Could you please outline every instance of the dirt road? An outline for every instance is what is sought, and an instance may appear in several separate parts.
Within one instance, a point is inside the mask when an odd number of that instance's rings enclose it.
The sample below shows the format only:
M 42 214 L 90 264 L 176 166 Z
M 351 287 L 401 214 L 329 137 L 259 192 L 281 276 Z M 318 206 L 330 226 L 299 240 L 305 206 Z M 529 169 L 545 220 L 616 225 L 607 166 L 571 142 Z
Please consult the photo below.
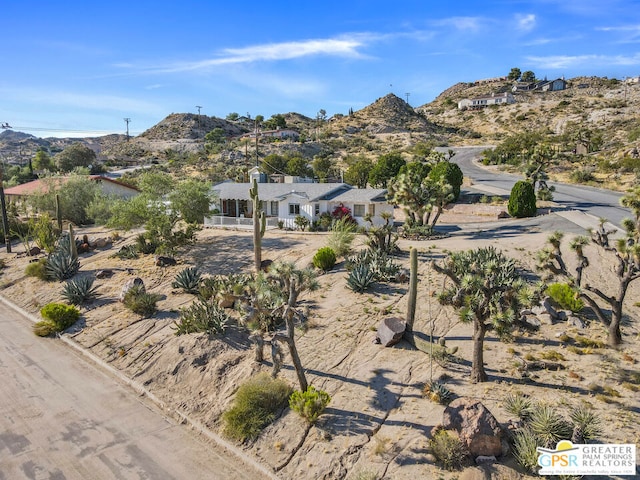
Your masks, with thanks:
M 0 302 L 0 479 L 50 479 L 54 480 L 119 479 L 127 480 L 140 479 L 229 479 L 234 480 L 258 478 L 259 474 L 239 463 L 236 457 L 216 451 L 214 446 L 201 440 L 192 432 L 168 418 L 136 396 L 132 391 L 81 358 L 57 340 L 37 338 L 32 334 L 30 322 Z

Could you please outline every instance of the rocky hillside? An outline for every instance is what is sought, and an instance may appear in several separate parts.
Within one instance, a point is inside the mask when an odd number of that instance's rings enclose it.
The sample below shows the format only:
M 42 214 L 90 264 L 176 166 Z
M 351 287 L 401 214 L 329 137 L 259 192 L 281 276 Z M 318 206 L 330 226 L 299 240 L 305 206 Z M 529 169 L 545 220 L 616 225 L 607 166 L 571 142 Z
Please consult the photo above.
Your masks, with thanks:
M 436 125 L 451 129 L 452 134 L 449 138 L 452 144 L 467 143 L 485 144 L 498 142 L 507 135 L 527 131 L 544 131 L 558 135 L 564 134 L 569 124 L 579 124 L 603 135 L 603 150 L 614 155 L 624 155 L 637 146 L 640 135 L 640 118 L 638 114 L 640 107 L 640 84 L 629 84 L 613 79 L 594 77 L 579 77 L 568 80 L 566 90 L 553 92 L 542 92 L 538 91 L 514 93 L 516 102 L 510 105 L 492 106 L 479 110 L 460 110 L 457 105 L 460 100 L 511 91 L 514 82 L 500 80 L 483 83 L 458 83 L 446 90 L 432 102 L 417 109 Z

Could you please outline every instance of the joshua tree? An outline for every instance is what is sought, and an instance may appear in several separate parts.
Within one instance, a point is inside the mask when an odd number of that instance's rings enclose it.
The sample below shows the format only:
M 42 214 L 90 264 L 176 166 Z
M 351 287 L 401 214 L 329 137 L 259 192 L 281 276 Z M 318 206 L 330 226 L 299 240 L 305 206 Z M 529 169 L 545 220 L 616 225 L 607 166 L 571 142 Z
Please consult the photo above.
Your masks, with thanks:
M 505 256 L 490 246 L 477 249 L 450 254 L 441 267 L 433 262 L 433 267 L 436 271 L 445 275 L 452 281 L 453 285 L 445 289 L 439 296 L 440 303 L 458 308 L 462 322 L 473 322 L 473 354 L 471 378 L 473 382 L 485 382 L 488 378 L 484 369 L 483 352 L 483 344 L 486 333 L 491 330 L 495 331 L 501 339 L 509 338 L 511 331 L 523 304 L 528 303 L 530 290 L 518 271 L 514 260 Z
M 313 291 L 320 287 L 313 269 L 297 269 L 294 263 L 286 262 L 275 262 L 269 270 L 268 277 L 279 289 L 283 294 L 281 304 L 275 309 L 287 325 L 285 334 L 278 333 L 273 337 L 272 344 L 276 341 L 280 341 L 288 346 L 297 375 L 301 391 L 306 392 L 308 385 L 295 342 L 295 320 L 305 320 L 304 314 L 297 307 L 298 299 L 301 293 L 307 290 Z
M 548 240 L 551 247 L 541 251 L 538 256 L 540 266 L 556 275 L 561 275 L 570 279 L 580 290 L 580 296 L 591 308 L 602 323 L 608 326 L 608 343 L 612 346 L 618 346 L 622 341 L 620 326 L 623 315 L 623 304 L 629 285 L 640 277 L 640 187 L 637 187 L 621 198 L 621 204 L 631 209 L 636 219 L 624 219 L 623 224 L 626 236 L 615 241 L 615 246 L 611 246 L 610 236 L 616 230 L 606 230 L 605 225 L 605 220 L 601 219 L 599 227 L 591 233 L 591 241 L 596 245 L 613 254 L 615 258 L 614 272 L 618 280 L 618 284 L 615 294 L 608 295 L 598 288 L 583 282 L 583 270 L 589 266 L 589 262 L 583 251 L 584 246 L 590 241 L 587 237 L 577 237 L 570 243 L 570 247 L 575 253 L 578 258 L 578 262 L 575 275 L 569 271 L 563 258 L 560 246 L 562 238 L 562 233 L 556 231 Z M 610 305 L 611 313 L 609 317 L 590 294 L 594 295 Z
M 266 218 L 265 213 L 261 208 L 261 202 L 258 195 L 258 184 L 256 179 L 254 178 L 249 192 L 253 203 L 253 228 L 254 254 L 255 268 L 257 273 L 260 272 L 262 260 L 261 251 L 261 240 L 264 235 L 266 226 Z

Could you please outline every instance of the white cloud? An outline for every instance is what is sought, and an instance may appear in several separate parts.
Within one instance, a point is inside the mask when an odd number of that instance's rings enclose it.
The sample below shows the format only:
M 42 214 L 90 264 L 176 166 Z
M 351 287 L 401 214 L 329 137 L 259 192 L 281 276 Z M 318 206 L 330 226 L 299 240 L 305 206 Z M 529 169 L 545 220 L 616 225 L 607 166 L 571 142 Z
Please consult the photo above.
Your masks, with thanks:
M 619 41 L 622 43 L 635 43 L 640 42 L 640 25 L 625 25 L 627 26 L 605 27 L 599 27 L 595 30 L 606 32 L 620 33 L 624 37 Z
M 153 67 L 144 70 L 157 73 L 173 73 L 189 71 L 206 70 L 214 67 L 226 65 L 249 63 L 261 61 L 280 61 L 312 56 L 334 56 L 356 58 L 361 58 L 365 56 L 358 50 L 376 37 L 365 34 L 326 39 L 317 39 L 256 45 L 240 48 L 228 48 L 222 50 L 212 58 L 190 62 L 181 62 Z
M 567 55 L 545 56 L 530 56 L 525 59 L 537 68 L 562 69 L 588 65 L 593 66 L 635 66 L 640 65 L 640 53 L 631 56 L 621 55 L 615 55 L 611 56 L 601 55 L 579 55 L 573 56 Z
M 470 31 L 475 32 L 480 30 L 484 22 L 484 18 L 479 17 L 457 16 L 443 19 L 433 22 L 434 25 L 439 26 L 452 27 L 458 30 L 463 31 Z
M 535 28 L 537 20 L 536 15 L 532 14 L 516 14 L 515 17 L 517 24 L 517 29 L 524 32 L 528 32 Z

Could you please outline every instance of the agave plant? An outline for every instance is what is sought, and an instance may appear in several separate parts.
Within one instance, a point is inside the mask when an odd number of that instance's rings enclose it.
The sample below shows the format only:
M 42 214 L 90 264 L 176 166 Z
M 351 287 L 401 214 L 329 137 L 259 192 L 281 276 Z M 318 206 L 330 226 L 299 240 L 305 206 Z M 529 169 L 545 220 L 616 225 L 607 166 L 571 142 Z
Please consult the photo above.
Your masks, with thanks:
M 199 272 L 197 267 L 187 267 L 177 274 L 174 281 L 172 284 L 172 288 L 179 288 L 183 290 L 187 293 L 194 294 L 194 295 L 199 293 L 199 287 L 201 279 L 201 273 Z
M 175 335 L 180 335 L 199 332 L 205 332 L 211 335 L 216 334 L 223 333 L 230 318 L 223 309 L 214 303 L 206 301 L 198 301 L 188 308 L 181 311 L 180 318 L 174 325 Z
M 63 289 L 62 295 L 71 305 L 81 305 L 93 301 L 96 297 L 96 286 L 94 286 L 95 277 L 91 276 L 86 276 L 81 278 L 69 281 L 65 285 Z
M 374 281 L 375 275 L 374 273 L 368 264 L 363 263 L 355 266 L 349 273 L 347 280 L 347 286 L 355 292 L 362 293 L 368 289 Z
M 432 401 L 439 404 L 445 405 L 449 404 L 453 397 L 453 393 L 444 385 L 437 381 L 426 383 L 422 393 Z
M 68 279 L 74 276 L 78 271 L 80 267 L 80 263 L 77 257 L 73 257 L 69 252 L 63 249 L 58 249 L 48 256 L 45 266 L 45 270 L 48 278 L 51 278 L 60 281 Z

